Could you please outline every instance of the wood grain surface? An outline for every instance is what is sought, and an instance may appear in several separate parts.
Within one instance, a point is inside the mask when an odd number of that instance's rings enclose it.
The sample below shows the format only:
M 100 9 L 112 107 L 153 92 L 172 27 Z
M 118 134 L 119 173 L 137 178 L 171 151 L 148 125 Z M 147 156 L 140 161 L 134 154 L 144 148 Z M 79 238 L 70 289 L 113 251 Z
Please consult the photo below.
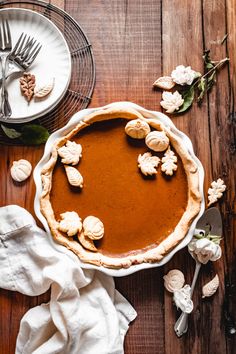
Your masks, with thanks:
M 210 49 L 213 60 L 218 60 L 228 56 L 230 60 L 230 66 L 225 66 L 219 73 L 216 84 L 200 108 L 195 104 L 190 111 L 185 114 L 171 117 L 176 126 L 191 138 L 196 153 L 205 168 L 205 193 L 213 179 L 223 178 L 227 186 L 227 191 L 218 205 L 222 214 L 224 227 L 223 256 L 219 261 L 208 264 L 202 268 L 193 297 L 195 308 L 189 319 L 189 332 L 179 340 L 172 329 L 179 314 L 173 305 L 171 296 L 163 289 L 163 275 L 173 268 L 181 269 L 185 275 L 187 284 L 191 282 L 194 270 L 194 262 L 185 248 L 177 254 L 166 266 L 136 273 L 127 277 L 116 279 L 116 286 L 138 311 L 138 317 L 131 325 L 125 340 L 125 354 L 187 354 L 191 353 L 210 354 L 236 353 L 236 336 L 230 338 L 226 336 L 223 311 L 224 289 L 224 282 L 226 274 L 236 285 L 236 239 L 235 208 L 236 142 L 235 137 L 236 117 L 235 100 L 236 78 L 236 34 L 235 30 L 236 16 L 236 0 L 217 0 L 213 1 L 199 0 L 128 0 L 124 1 L 114 0 L 55 0 L 50 2 L 63 8 L 77 20 L 88 36 L 93 48 L 96 64 L 96 85 L 90 107 L 97 107 L 116 101 L 132 101 L 150 110 L 161 110 L 160 104 L 161 92 L 152 89 L 152 84 L 157 77 L 169 74 L 178 64 L 191 65 L 195 70 L 203 71 L 202 53 L 204 49 Z M 33 203 L 35 189 L 32 178 L 19 187 L 10 178 L 9 171 L 12 161 L 25 157 L 35 166 L 42 155 L 43 147 L 14 147 L 0 146 L 0 205 L 18 204 L 34 214 Z M 0 290 L 0 354 L 13 354 L 15 349 L 15 342 L 21 318 L 27 309 L 48 300 L 49 293 L 32 298 L 4 290 Z M 201 287 L 216 274 L 220 277 L 220 288 L 214 297 L 206 300 L 201 300 Z M 230 299 L 230 309 L 236 320 L 236 293 Z M 221 45 L 222 38 L 228 32 L 228 39 Z

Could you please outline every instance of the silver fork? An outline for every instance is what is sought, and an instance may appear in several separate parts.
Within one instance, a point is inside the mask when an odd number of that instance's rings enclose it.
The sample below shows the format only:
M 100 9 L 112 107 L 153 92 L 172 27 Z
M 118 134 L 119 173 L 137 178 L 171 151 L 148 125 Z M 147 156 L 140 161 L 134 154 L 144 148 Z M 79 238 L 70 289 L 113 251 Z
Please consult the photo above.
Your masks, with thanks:
M 7 19 L 6 19 L 4 20 L 3 20 L 1 25 L 0 28 L 0 54 L 2 70 L 2 80 L 1 101 L 1 109 L 0 116 L 6 118 L 10 116 L 12 112 L 11 111 L 10 104 L 8 108 L 8 106 L 5 102 L 5 94 L 6 90 L 5 85 L 6 78 L 5 75 L 6 65 L 8 58 L 9 53 L 10 53 L 12 48 L 12 44 L 10 30 L 9 24 Z
M 22 33 L 17 42 L 14 48 L 11 53 L 10 53 L 8 58 L 9 62 L 9 67 L 7 72 L 6 77 L 8 77 L 14 73 L 18 73 L 23 72 L 31 65 L 36 58 L 38 54 L 41 49 L 42 45 L 36 41 L 32 36 L 32 38 L 28 37 L 28 39 L 26 34 Z
M 5 79 L 15 73 L 20 73 L 25 71 L 33 62 L 36 58 L 42 46 L 38 43 L 36 41 L 33 37 L 31 38 L 26 35 L 27 34 L 22 33 L 17 42 L 11 53 L 9 54 L 8 59 L 8 69 L 5 76 Z M 10 106 L 8 99 L 8 93 L 6 89 L 4 98 L 5 100 L 5 106 L 9 108 Z M 0 88 L 2 84 L 2 79 L 0 79 Z M 9 117 L 10 115 L 6 116 Z

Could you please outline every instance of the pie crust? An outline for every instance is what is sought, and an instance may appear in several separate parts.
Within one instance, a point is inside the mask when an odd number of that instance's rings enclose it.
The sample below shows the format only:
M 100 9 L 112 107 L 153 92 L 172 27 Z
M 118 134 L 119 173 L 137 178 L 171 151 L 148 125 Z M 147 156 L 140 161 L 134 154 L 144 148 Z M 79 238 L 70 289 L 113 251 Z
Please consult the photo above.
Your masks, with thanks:
M 79 122 L 75 128 L 66 135 L 56 141 L 52 147 L 51 156 L 49 160 L 42 169 L 41 174 L 43 189 L 40 202 L 41 210 L 47 221 L 54 239 L 58 242 L 77 254 L 81 261 L 99 266 L 111 268 L 127 268 L 134 264 L 149 263 L 159 262 L 177 245 L 182 241 L 188 232 L 193 220 L 199 213 L 202 199 L 199 189 L 199 173 L 197 165 L 188 152 L 182 141 L 170 128 L 165 126 L 156 118 L 145 118 L 139 112 L 134 109 L 123 109 L 105 108 L 96 111 L 89 115 Z M 87 250 L 76 240 L 67 237 L 58 229 L 58 225 L 50 199 L 50 194 L 52 187 L 52 183 L 53 171 L 58 159 L 58 150 L 77 134 L 77 133 L 95 122 L 116 119 L 119 118 L 130 120 L 138 118 L 147 122 L 152 129 L 159 131 L 164 131 L 169 140 L 171 145 L 181 159 L 184 169 L 186 175 L 188 188 L 187 193 L 187 205 L 185 210 L 174 230 L 170 235 L 152 248 L 137 251 L 132 253 L 132 249 L 127 255 L 119 257 L 105 255 L 98 251 L 94 252 Z

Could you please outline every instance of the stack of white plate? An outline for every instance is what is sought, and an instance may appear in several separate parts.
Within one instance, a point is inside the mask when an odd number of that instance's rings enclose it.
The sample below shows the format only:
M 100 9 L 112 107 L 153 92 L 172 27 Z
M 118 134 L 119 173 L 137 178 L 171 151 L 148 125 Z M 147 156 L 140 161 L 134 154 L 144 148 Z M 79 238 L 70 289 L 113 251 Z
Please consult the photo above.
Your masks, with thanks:
M 40 86 L 49 83 L 54 79 L 54 87 L 49 96 L 42 100 L 31 100 L 29 104 L 21 93 L 19 81 L 19 75 L 14 75 L 7 80 L 7 87 L 9 95 L 9 100 L 12 110 L 12 116 L 6 121 L 10 123 L 22 123 L 36 119 L 52 110 L 61 100 L 65 94 L 69 85 L 71 76 L 71 55 L 66 41 L 59 29 L 52 22 L 42 15 L 36 12 L 26 9 L 13 8 L 9 9 L 4 9 L 0 10 L 0 20 L 7 18 L 10 26 L 13 48 L 22 32 L 36 39 L 42 46 L 41 50 L 32 65 L 27 71 L 34 75 L 36 79 L 36 85 Z

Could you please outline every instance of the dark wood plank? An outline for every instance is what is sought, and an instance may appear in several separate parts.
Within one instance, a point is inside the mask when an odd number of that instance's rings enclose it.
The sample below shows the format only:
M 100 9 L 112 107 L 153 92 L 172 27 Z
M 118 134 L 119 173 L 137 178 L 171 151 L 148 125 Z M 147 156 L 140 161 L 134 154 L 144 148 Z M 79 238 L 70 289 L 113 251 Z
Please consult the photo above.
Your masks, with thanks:
M 221 209 L 224 226 L 229 222 L 229 216 L 226 212 L 232 200 L 230 191 L 235 188 L 234 183 L 230 180 L 234 173 L 232 157 L 229 151 L 229 140 L 231 127 L 227 122 L 230 113 L 229 100 L 229 88 L 230 86 L 228 72 L 227 64 L 219 73 L 217 79 L 217 84 L 212 90 L 209 96 L 208 105 L 208 115 L 210 131 L 209 132 L 212 167 L 212 175 L 214 180 L 219 177 L 223 178 L 228 188 L 223 199 L 219 203 Z M 202 9 L 203 23 L 203 41 L 205 48 L 211 50 L 212 59 L 219 60 L 227 56 L 226 41 L 222 46 L 221 41 L 227 32 L 226 13 L 225 3 L 221 1 L 217 1 L 210 3 L 204 0 Z M 224 292 L 224 272 L 228 269 L 227 256 L 227 248 L 228 242 L 224 242 L 223 248 L 224 250 L 222 258 L 219 262 L 215 262 L 213 266 L 214 272 L 219 275 L 221 285 L 216 297 L 214 297 L 212 306 L 209 300 L 202 308 L 202 314 L 205 319 L 211 314 L 211 327 L 215 334 L 214 338 L 211 337 L 203 343 L 208 347 L 209 352 L 226 352 L 226 341 L 224 324 L 222 320 L 222 312 L 218 310 L 223 308 Z M 234 237 L 232 233 L 228 236 L 224 231 L 224 237 Z M 224 155 L 224 158 L 219 158 Z
M 229 76 L 229 84 L 230 89 L 229 96 L 229 110 L 230 114 L 226 116 L 226 120 L 222 123 L 227 126 L 227 140 L 228 147 L 227 162 L 227 169 L 229 169 L 227 178 L 229 182 L 230 188 L 227 195 L 227 207 L 224 212 L 226 216 L 225 227 L 225 243 L 227 262 L 227 272 L 232 283 L 236 285 L 236 255 L 235 251 L 236 245 L 236 205 L 235 201 L 236 161 L 236 110 L 235 106 L 236 78 L 236 51 L 235 53 L 236 43 L 235 27 L 236 19 L 236 0 L 231 1 L 227 0 L 226 3 L 227 27 L 228 39 L 226 45 L 226 50 L 227 54 L 230 59 Z M 227 339 L 227 345 L 228 353 L 232 353 L 235 351 L 236 343 L 236 339 L 235 336 Z M 229 306 L 232 314 L 236 321 L 236 291 L 234 291 Z

